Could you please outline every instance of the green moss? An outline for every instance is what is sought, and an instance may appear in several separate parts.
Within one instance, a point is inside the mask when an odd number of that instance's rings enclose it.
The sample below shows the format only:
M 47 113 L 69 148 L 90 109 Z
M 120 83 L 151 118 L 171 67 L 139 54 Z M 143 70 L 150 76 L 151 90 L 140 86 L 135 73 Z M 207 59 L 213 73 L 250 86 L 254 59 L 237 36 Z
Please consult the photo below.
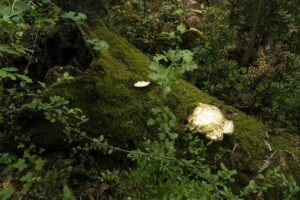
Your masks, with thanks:
M 121 63 L 124 68 L 128 71 L 130 71 L 136 74 L 147 76 L 147 75 L 149 71 L 148 66 L 150 62 L 150 59 L 144 54 L 129 43 L 123 38 L 118 36 L 112 31 L 108 29 L 100 22 L 99 21 L 99 26 L 96 27 L 94 33 L 93 31 L 92 36 L 100 38 L 108 42 L 110 45 L 109 54 L 110 52 L 111 57 Z
M 149 58 L 130 44 L 124 39 L 108 29 L 100 23 L 92 34 L 95 37 L 103 39 L 109 42 L 110 46 L 109 50 L 101 53 L 100 57 L 95 59 L 92 64 L 92 72 L 78 77 L 73 81 L 61 87 L 52 90 L 52 94 L 60 94 L 71 100 L 74 105 L 83 109 L 86 113 L 90 120 L 89 125 L 94 134 L 103 134 L 115 144 L 127 146 L 132 142 L 137 146 L 143 137 L 148 134 L 155 134 L 150 131 L 146 125 L 147 120 L 150 115 L 149 111 L 152 106 L 147 97 L 148 90 L 156 89 L 154 85 L 144 88 L 134 88 L 133 85 L 137 80 L 147 80 L 147 76 L 149 72 L 148 66 L 150 62 Z M 246 115 L 233 107 L 227 106 L 221 101 L 208 95 L 185 81 L 180 81 L 180 83 L 174 87 L 172 96 L 168 100 L 168 105 L 175 113 L 181 126 L 185 125 L 187 117 L 199 102 L 207 103 L 215 105 L 222 109 L 227 118 L 234 121 L 235 129 L 234 135 L 226 137 L 224 141 L 214 145 L 215 151 L 222 146 L 230 152 L 234 146 L 238 145 L 235 151 L 225 157 L 230 165 L 242 172 L 255 174 L 263 163 L 269 153 L 264 141 L 267 129 L 262 123 L 252 117 Z M 299 150 L 291 146 L 291 142 L 283 138 L 274 137 L 272 141 L 273 148 L 284 150 L 287 149 L 295 154 L 299 155 Z M 299 167 L 299 160 L 290 160 L 292 166 Z M 299 171 L 295 170 L 293 173 L 300 184 L 300 179 Z

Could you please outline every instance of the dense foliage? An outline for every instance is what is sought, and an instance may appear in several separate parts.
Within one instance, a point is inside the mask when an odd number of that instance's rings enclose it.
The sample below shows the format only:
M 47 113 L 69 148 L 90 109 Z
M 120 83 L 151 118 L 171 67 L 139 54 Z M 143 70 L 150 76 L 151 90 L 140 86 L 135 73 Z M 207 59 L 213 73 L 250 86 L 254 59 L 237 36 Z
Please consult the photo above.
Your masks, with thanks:
M 172 47 L 178 46 L 192 50 L 195 54 L 195 60 L 199 66 L 197 70 L 187 75 L 186 79 L 208 93 L 218 97 L 235 106 L 255 115 L 273 127 L 286 128 L 299 131 L 299 114 L 300 106 L 298 100 L 300 96 L 299 71 L 300 73 L 299 58 L 299 9 L 298 1 L 267 1 L 263 0 L 247 1 L 197 1 L 189 0 L 171 1 L 128 1 L 124 0 L 112 7 L 110 15 L 108 19 L 117 27 L 119 31 L 138 47 L 148 53 L 153 54 Z
M 238 172 L 227 168 L 220 160 L 222 155 L 216 154 L 213 162 L 207 159 L 206 150 L 213 143 L 204 141 L 187 126 L 183 145 L 178 147 L 179 134 L 175 131 L 177 123 L 175 114 L 166 105 L 167 99 L 172 92 L 172 88 L 184 77 L 206 91 L 261 116 L 275 126 L 297 127 L 299 104 L 297 100 L 299 93 L 299 59 L 297 53 L 297 41 L 289 43 L 286 47 L 279 46 L 288 38 L 280 34 L 275 43 L 259 46 L 257 55 L 253 55 L 248 64 L 239 68 L 241 61 L 232 57 L 237 56 L 239 42 L 246 42 L 237 39 L 241 32 L 246 35 L 245 26 L 242 16 L 235 18 L 238 22 L 231 19 L 234 6 L 246 6 L 209 0 L 207 5 L 202 4 L 186 5 L 180 1 L 107 1 L 111 13 L 107 16 L 131 41 L 149 53 L 163 52 L 155 55 L 149 67 L 151 72 L 148 78 L 158 86 L 158 91 L 151 91 L 148 95 L 154 106 L 147 125 L 156 131 L 156 135 L 145 139 L 141 147 L 133 150 L 121 148 L 108 142 L 104 136 L 91 137 L 84 128 L 89 119 L 85 115 L 81 109 L 71 107 L 70 101 L 62 97 L 48 94 L 50 90 L 74 79 L 68 71 L 48 82 L 41 69 L 34 69 L 33 63 L 37 58 L 37 42 L 41 31 L 51 29 L 63 22 L 74 24 L 83 36 L 85 45 L 91 48 L 95 56 L 109 48 L 109 42 L 88 35 L 84 28 L 87 17 L 84 13 L 66 12 L 48 0 L 37 1 L 21 0 L 7 1 L 0 2 L 0 91 L 1 99 L 0 127 L 1 137 L 9 136 L 18 145 L 12 150 L 0 147 L 0 178 L 1 184 L 0 199 L 76 199 L 89 198 L 108 199 L 112 197 L 119 199 L 253 199 L 264 198 L 271 191 L 279 190 L 278 198 L 291 199 L 300 191 L 293 178 L 284 175 L 279 167 L 267 170 L 264 174 L 260 173 L 243 186 L 236 188 L 233 183 Z M 28 135 L 19 126 L 18 115 L 27 115 L 29 122 L 32 116 L 39 114 L 49 123 L 58 126 L 69 149 L 49 158 L 51 149 L 46 149 L 33 143 Z M 99 154 L 113 158 L 119 154 L 126 154 L 129 164 L 123 168 L 99 169 L 93 154 Z M 290 38 L 298 31 L 297 20 L 289 13 L 295 10 L 279 1 L 276 9 L 289 8 L 280 12 L 271 11 L 284 19 L 285 28 L 291 32 Z M 34 33 L 34 43 L 26 47 L 28 32 Z M 94 185 L 101 187 L 101 197 L 94 197 Z M 270 99 L 270 104 L 265 104 L 264 94 Z M 240 93 L 247 97 L 239 97 Z M 244 101 L 239 102 L 237 97 Z M 244 105 L 252 100 L 251 104 Z

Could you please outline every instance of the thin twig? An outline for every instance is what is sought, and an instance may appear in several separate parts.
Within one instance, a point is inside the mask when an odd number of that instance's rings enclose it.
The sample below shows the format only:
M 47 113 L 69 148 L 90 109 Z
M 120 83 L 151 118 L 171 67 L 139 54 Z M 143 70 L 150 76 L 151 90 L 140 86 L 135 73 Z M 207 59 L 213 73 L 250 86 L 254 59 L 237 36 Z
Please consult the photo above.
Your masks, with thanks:
M 40 19 L 39 17 L 38 24 L 38 25 L 36 33 L 34 42 L 32 51 L 27 65 L 25 69 L 25 72 L 28 72 L 28 68 L 31 63 L 31 62 L 34 52 L 36 45 L 37 40 L 39 33 L 40 27 L 39 23 L 40 25 Z
M 14 13 L 14 8 L 16 1 L 17 0 L 14 0 L 11 7 L 11 9 Z

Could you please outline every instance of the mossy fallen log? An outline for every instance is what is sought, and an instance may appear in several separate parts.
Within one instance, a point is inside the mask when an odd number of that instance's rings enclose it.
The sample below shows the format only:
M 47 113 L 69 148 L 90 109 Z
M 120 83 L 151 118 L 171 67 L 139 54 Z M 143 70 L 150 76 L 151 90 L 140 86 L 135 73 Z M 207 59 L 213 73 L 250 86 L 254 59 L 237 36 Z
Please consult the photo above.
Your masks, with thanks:
M 131 148 L 138 147 L 144 136 L 150 136 L 156 133 L 147 126 L 147 119 L 151 116 L 150 110 L 153 105 L 147 96 L 147 92 L 158 89 L 154 84 L 144 88 L 134 88 L 134 82 L 141 80 L 146 80 L 149 73 L 148 67 L 150 63 L 150 59 L 120 36 L 107 28 L 100 19 L 91 29 L 90 35 L 94 38 L 105 39 L 110 45 L 110 49 L 101 53 L 101 55 L 95 57 L 89 68 L 73 80 L 53 88 L 48 95 L 58 95 L 63 96 L 69 100 L 73 105 L 82 109 L 89 118 L 87 130 L 93 136 L 104 134 L 115 145 L 120 145 L 124 148 Z M 253 117 L 249 116 L 217 99 L 208 95 L 192 85 L 182 80 L 180 83 L 174 86 L 172 93 L 167 102 L 167 104 L 175 114 L 178 120 L 178 124 L 177 131 L 183 134 L 183 128 L 187 122 L 187 118 L 199 102 L 215 105 L 221 109 L 227 118 L 233 121 L 235 126 L 235 131 L 233 136 L 227 137 L 221 142 L 215 144 L 211 147 L 215 152 L 222 148 L 226 152 L 224 160 L 229 166 L 238 170 L 240 175 L 241 182 L 245 181 L 252 176 L 254 176 L 266 168 L 281 165 L 284 170 L 295 177 L 298 183 L 300 183 L 300 156 L 299 137 L 295 135 L 271 133 L 266 126 Z M 37 141 L 46 146 L 56 145 L 57 139 L 57 133 L 45 128 L 40 127 L 40 129 L 35 129 L 34 134 Z M 49 139 L 47 134 L 52 135 L 53 140 Z M 49 130 L 46 135 L 44 130 Z

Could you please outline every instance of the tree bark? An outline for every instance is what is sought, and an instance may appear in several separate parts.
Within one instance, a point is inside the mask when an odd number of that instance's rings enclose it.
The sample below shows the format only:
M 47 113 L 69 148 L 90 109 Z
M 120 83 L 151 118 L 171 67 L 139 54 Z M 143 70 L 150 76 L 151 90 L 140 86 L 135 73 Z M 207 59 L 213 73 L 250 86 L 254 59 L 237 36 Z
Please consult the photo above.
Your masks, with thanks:
M 241 61 L 242 66 L 247 66 L 248 64 L 254 49 L 255 45 L 257 41 L 262 23 L 264 15 L 266 0 L 259 0 L 255 22 L 251 33 L 249 43 L 244 56 L 242 59 L 242 63 Z

